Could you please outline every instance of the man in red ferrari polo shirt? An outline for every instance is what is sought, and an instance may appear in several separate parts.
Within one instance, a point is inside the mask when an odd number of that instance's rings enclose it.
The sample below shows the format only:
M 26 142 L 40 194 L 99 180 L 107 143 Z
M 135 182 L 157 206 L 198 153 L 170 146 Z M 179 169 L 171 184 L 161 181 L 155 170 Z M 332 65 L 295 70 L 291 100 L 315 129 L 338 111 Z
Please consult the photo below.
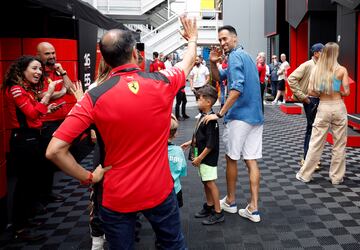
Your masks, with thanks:
M 165 69 L 165 66 L 164 62 L 163 62 L 158 58 L 159 56 L 158 52 L 153 52 L 153 61 L 150 65 L 150 67 L 149 71 L 152 72 L 157 72 L 161 70 Z
M 47 42 L 40 42 L 37 46 L 37 54 L 45 66 L 44 71 L 45 76 L 43 94 L 47 91 L 49 84 L 54 81 L 62 80 L 62 83 L 57 84 L 54 92 L 51 97 L 50 103 L 54 103 L 60 106 L 55 112 L 47 114 L 42 117 L 43 125 L 43 142 L 42 142 L 44 153 L 48 144 L 50 141 L 53 133 L 60 125 L 76 102 L 76 99 L 70 90 L 73 84 L 66 71 L 58 61 L 57 63 L 56 51 L 53 45 Z M 43 185 L 40 187 L 42 199 L 46 202 L 61 202 L 66 199 L 62 196 L 52 192 L 53 181 L 54 177 L 54 172 L 58 168 L 49 162 L 44 170 L 41 174 L 44 181 Z
M 136 64 L 138 55 L 135 46 L 135 41 L 129 31 L 111 30 L 104 35 L 99 43 L 101 52 L 106 63 L 113 68 L 109 79 L 99 86 L 87 92 L 82 100 L 77 103 L 63 123 L 55 133 L 48 147 L 46 155 L 65 172 L 78 179 L 84 184 L 99 182 L 104 176 L 102 199 L 100 213 L 106 238 L 110 249 L 134 249 L 134 229 L 137 212 L 142 212 L 152 225 L 156 234 L 157 241 L 163 249 L 186 249 L 185 242 L 181 229 L 180 217 L 168 161 L 167 150 L 167 144 L 173 100 L 178 90 L 184 86 L 186 77 L 189 73 L 195 60 L 196 51 L 197 31 L 196 22 L 185 17 L 181 17 L 184 38 L 188 41 L 188 48 L 184 55 L 183 60 L 175 65 L 172 69 L 153 73 L 141 72 Z M 95 125 L 99 135 L 99 142 L 103 147 L 103 166 L 112 166 L 103 168 L 100 164 L 92 174 L 76 162 L 69 151 L 70 143 L 85 129 L 91 124 Z

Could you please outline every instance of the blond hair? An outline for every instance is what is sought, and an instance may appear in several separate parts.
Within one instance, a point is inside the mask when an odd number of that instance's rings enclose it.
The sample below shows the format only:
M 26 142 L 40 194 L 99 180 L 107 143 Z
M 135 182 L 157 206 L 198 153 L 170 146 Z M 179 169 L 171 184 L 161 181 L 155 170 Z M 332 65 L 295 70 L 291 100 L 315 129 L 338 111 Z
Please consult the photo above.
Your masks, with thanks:
M 333 91 L 333 83 L 335 72 L 339 64 L 338 63 L 339 45 L 334 42 L 329 42 L 324 47 L 313 71 L 311 75 L 311 79 L 312 85 L 310 86 L 310 90 L 320 93 L 331 94 Z
M 108 77 L 110 73 L 112 68 L 104 61 L 103 57 L 101 57 L 99 64 L 97 75 L 97 77 L 95 81 L 97 83 L 97 87 L 98 86 L 106 80 L 107 80 Z
M 177 119 L 175 115 L 173 114 L 171 114 L 171 121 L 170 130 L 169 139 L 172 139 L 175 135 L 177 131 L 179 124 Z

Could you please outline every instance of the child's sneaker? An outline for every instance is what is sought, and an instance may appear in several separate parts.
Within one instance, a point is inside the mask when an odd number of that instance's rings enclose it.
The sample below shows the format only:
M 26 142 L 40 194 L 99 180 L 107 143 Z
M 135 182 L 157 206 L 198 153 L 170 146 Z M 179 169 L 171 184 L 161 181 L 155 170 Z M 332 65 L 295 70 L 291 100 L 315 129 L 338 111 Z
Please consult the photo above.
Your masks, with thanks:
M 208 206 L 206 202 L 205 204 L 204 202 L 202 210 L 198 212 L 193 216 L 196 218 L 204 218 L 210 216 L 213 208 L 214 208 L 214 205 L 210 206 Z
M 260 213 L 257 211 L 250 212 L 248 208 L 249 206 L 248 204 L 247 207 L 244 209 L 239 209 L 239 214 L 240 216 L 248 219 L 254 222 L 260 222 L 261 218 L 260 220 Z
M 202 221 L 202 224 L 205 225 L 212 225 L 217 223 L 224 222 L 225 218 L 223 210 L 219 213 L 215 212 L 215 211 L 206 219 Z
M 237 211 L 237 206 L 235 202 L 232 204 L 228 204 L 226 201 L 227 196 L 224 197 L 224 198 L 220 200 L 220 205 L 223 210 L 229 213 L 236 213 Z

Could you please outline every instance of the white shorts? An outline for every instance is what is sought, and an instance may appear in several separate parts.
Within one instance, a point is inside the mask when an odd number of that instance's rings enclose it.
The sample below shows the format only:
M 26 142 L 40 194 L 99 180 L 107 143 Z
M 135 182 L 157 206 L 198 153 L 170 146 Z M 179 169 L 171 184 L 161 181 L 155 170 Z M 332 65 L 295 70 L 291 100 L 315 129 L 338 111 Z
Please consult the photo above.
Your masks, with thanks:
M 225 147 L 226 155 L 233 160 L 239 160 L 242 154 L 244 160 L 249 160 L 258 159 L 262 158 L 262 143 L 263 125 L 251 125 L 243 121 L 236 120 L 232 120 L 226 124 L 224 129 L 223 140 Z

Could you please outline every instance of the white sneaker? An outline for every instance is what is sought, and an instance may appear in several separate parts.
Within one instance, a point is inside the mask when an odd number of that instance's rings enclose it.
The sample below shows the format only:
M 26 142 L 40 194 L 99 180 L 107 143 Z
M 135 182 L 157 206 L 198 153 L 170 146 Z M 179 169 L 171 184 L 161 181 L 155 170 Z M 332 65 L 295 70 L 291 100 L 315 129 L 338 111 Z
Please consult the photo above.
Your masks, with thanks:
M 248 209 L 249 205 L 246 205 L 248 206 L 244 209 L 239 209 L 239 212 L 238 212 L 240 216 L 248 219 L 254 222 L 260 222 L 261 218 L 260 217 L 260 213 L 257 211 L 250 212 Z
M 307 183 L 311 181 L 309 180 L 307 180 L 300 176 L 300 175 L 299 171 L 296 175 L 296 179 L 304 183 Z
M 94 237 L 92 235 L 92 246 L 91 250 L 104 250 L 104 244 L 105 240 L 104 236 Z
M 220 205 L 223 210 L 229 213 L 236 213 L 237 211 L 237 207 L 236 203 L 230 204 L 229 205 L 226 201 L 227 196 L 224 197 L 224 198 L 220 200 Z

